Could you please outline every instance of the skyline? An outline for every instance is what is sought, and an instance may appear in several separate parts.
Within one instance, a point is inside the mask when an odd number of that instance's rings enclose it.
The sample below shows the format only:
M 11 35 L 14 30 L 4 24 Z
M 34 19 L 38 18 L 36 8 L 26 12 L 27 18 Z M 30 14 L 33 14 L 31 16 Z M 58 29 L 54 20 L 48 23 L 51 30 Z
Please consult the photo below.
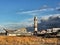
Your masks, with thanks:
M 31 26 L 32 26 L 33 22 L 33 17 L 36 16 L 40 19 L 42 19 L 40 18 L 45 16 L 45 18 L 50 16 L 53 15 L 59 15 L 60 17 L 60 11 L 56 10 L 60 8 L 60 0 L 52 0 L 54 1 L 50 0 L 0 0 L 0 28 L 1 26 L 4 27 L 5 26 L 9 28 L 12 27 L 10 28 L 22 27 L 28 26 L 26 27 Z M 15 27 L 15 26 L 16 26 L 17 27 Z

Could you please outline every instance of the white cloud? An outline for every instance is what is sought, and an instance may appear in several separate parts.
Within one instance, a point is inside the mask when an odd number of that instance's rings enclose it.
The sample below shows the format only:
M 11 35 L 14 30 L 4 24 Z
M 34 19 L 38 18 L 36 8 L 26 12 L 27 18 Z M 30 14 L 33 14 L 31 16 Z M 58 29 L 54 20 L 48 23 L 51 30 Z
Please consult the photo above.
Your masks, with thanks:
M 53 16 L 51 15 L 45 15 L 47 16 L 43 16 L 42 15 L 41 20 L 48 20 L 50 16 Z
M 53 11 L 57 11 L 55 10 L 60 9 L 60 6 L 58 7 L 53 8 L 49 7 L 46 5 L 45 4 L 42 8 L 35 10 L 31 10 L 25 11 L 27 10 L 23 11 L 25 10 L 18 12 L 17 13 L 17 14 L 21 14 L 22 16 L 22 14 L 31 15 L 35 16 L 36 15 L 40 15 L 40 14 L 45 12 L 48 11 L 46 12 Z
M 47 5 L 43 5 L 42 9 L 43 8 L 47 8 L 49 6 Z
M 44 9 L 32 10 L 27 11 L 17 12 L 17 14 L 24 14 L 33 15 L 37 15 L 41 12 L 48 11 L 53 11 L 55 9 L 53 8 L 42 8 Z
M 33 26 L 34 21 L 34 17 L 32 18 L 30 18 L 25 21 L 21 22 L 10 22 L 6 23 L 8 22 L 4 23 L 3 27 L 1 24 L 0 27 L 5 28 L 12 29 L 16 29 L 22 27 L 29 27 Z M 60 14 L 50 14 L 52 15 L 47 15 L 40 17 L 38 17 L 38 23 L 40 23 L 40 20 L 48 20 L 50 18 L 48 17 L 53 17 L 54 18 L 58 16 L 60 19 Z
M 60 7 L 56 7 L 56 10 L 60 9 Z
M 28 22 L 32 20 L 30 20 L 28 21 L 24 22 L 26 21 L 21 22 L 17 22 L 17 23 L 14 22 L 4 23 L 4 27 L 0 26 L 3 28 L 12 29 L 17 29 L 23 27 L 30 27 L 34 24 L 32 22 Z
M 60 19 L 60 14 L 53 14 L 49 15 L 43 16 L 42 15 L 41 20 L 48 20 L 50 18 L 48 17 L 56 18 L 54 17 L 59 17 Z

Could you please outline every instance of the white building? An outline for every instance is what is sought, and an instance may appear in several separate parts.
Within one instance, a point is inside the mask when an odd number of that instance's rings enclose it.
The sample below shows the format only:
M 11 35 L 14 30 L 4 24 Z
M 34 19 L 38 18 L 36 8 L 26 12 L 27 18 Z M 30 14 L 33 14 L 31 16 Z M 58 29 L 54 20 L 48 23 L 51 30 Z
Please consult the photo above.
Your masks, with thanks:
M 48 31 L 44 30 L 43 30 L 39 33 L 44 34 Z
M 8 36 L 19 36 L 24 35 L 29 36 L 33 34 L 31 32 L 27 32 L 27 29 L 25 28 L 21 28 L 17 30 L 16 31 L 7 33 Z
M 53 30 L 52 28 L 53 32 L 58 32 L 56 31 L 60 30 L 60 28 L 53 28 Z
M 47 29 L 47 33 L 52 33 L 52 29 Z

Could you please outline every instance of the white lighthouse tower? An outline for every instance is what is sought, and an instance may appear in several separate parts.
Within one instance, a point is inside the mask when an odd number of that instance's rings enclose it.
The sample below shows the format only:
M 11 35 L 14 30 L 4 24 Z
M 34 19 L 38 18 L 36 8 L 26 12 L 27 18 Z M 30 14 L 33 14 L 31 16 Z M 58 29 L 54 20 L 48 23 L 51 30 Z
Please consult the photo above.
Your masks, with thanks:
M 37 27 L 37 17 L 35 15 L 34 20 L 34 34 L 36 35 L 38 30 Z

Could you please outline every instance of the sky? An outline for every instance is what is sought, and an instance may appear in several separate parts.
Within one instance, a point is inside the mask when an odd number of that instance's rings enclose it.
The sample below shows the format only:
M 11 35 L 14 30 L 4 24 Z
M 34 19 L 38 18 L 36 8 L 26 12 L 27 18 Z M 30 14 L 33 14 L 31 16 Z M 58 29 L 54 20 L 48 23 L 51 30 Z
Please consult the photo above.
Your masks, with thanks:
M 41 19 L 40 18 L 45 16 L 47 19 L 47 17 L 55 14 L 56 15 L 60 15 L 60 11 L 58 10 L 60 7 L 60 0 L 0 0 L 0 27 L 14 28 L 28 26 L 26 27 L 31 26 L 32 26 L 33 22 L 33 17 L 36 16 L 39 18 L 38 20 L 39 20 Z

